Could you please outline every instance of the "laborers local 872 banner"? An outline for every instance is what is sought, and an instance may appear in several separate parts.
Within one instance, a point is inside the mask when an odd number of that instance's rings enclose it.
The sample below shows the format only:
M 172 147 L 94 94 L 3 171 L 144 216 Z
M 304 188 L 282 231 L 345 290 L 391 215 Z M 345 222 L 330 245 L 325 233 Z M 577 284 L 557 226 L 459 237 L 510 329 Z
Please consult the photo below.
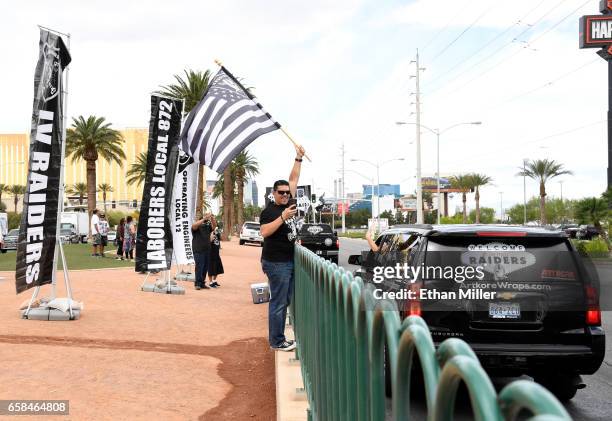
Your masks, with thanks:
M 51 283 L 54 269 L 54 254 L 55 250 L 62 155 L 63 115 L 62 102 L 62 76 L 64 68 L 70 63 L 71 57 L 61 37 L 45 30 L 40 31 L 39 56 L 34 75 L 34 94 L 27 183 L 23 201 L 23 209 L 18 240 L 16 263 L 16 289 L 17 294 L 33 287 Z
M 171 220 L 172 214 L 172 199 L 174 183 L 177 168 L 178 148 L 177 142 L 181 127 L 182 102 L 154 95 L 151 98 L 151 115 L 149 129 L 147 164 L 143 195 L 138 222 L 138 227 L 136 239 L 136 262 L 135 269 L 139 272 L 144 271 L 168 269 L 171 264 L 173 241 Z

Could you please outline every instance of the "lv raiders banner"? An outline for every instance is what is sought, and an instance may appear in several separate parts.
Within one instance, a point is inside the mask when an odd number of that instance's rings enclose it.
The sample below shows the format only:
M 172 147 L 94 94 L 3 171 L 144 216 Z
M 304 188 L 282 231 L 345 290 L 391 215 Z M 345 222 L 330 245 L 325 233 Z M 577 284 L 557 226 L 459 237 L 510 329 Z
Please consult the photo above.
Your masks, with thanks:
M 194 264 L 194 259 L 192 247 L 192 235 L 191 226 L 193 223 L 193 214 L 195 207 L 197 184 L 198 166 L 191 157 L 179 150 L 178 167 L 177 174 L 175 179 L 173 201 L 173 238 L 174 256 L 177 264 Z
M 20 293 L 30 288 L 51 283 L 54 269 L 54 254 L 56 243 L 56 236 L 62 155 L 63 113 L 62 102 L 62 76 L 64 68 L 70 63 L 71 57 L 61 37 L 45 30 L 40 30 L 39 55 L 34 77 L 34 95 L 26 192 L 23 201 L 23 209 L 18 240 L 16 263 L 16 292 Z
M 178 153 L 177 141 L 180 134 L 182 107 L 182 102 L 158 96 L 151 95 L 151 115 L 149 129 L 147 161 L 147 169 L 139 218 L 136 240 L 136 261 L 135 270 L 139 272 L 144 271 L 169 269 L 171 263 L 173 244 L 171 219 L 172 215 L 172 194 L 176 172 Z

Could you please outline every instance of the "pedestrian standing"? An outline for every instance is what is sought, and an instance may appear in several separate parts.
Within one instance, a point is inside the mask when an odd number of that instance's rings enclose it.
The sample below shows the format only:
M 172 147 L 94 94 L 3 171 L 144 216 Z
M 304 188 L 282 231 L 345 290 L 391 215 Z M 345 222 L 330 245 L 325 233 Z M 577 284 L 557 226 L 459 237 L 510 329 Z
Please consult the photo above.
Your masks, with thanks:
M 110 229 L 108 221 L 106 220 L 105 213 L 101 211 L 99 219 L 100 236 L 101 238 L 99 249 L 100 247 L 100 257 L 104 257 L 104 250 L 108 243 L 108 233 Z
M 194 254 L 195 266 L 195 290 L 205 289 L 209 289 L 205 282 L 205 280 L 209 265 L 211 236 L 212 232 L 216 229 L 216 223 L 215 219 L 211 213 L 206 213 L 203 218 L 195 222 L 191 227 L 193 236 L 192 243 L 192 249 Z
M 121 218 L 119 224 L 117 228 L 116 238 L 117 252 L 116 251 L 117 256 L 116 259 L 119 260 L 123 260 L 123 244 L 124 238 L 125 222 L 125 218 Z
M 221 241 L 221 234 L 218 226 L 211 235 L 210 255 L 210 259 L 208 271 L 208 275 L 209 283 L 210 287 L 215 288 L 220 287 L 220 285 L 216 280 L 218 275 L 223 274 L 224 270 L 222 262 L 220 255 Z
M 300 173 L 302 160 L 305 152 L 302 147 L 296 145 L 296 155 L 291 173 L 288 180 L 277 180 L 273 186 L 273 199 L 262 212 L 260 218 L 261 225 L 260 229 L 264 240 L 261 259 L 263 272 L 268 276 L 271 297 L 269 304 L 269 344 L 271 349 L 281 351 L 292 351 L 296 346 L 295 341 L 287 340 L 284 333 L 287 309 L 291 301 L 294 285 L 294 246 L 297 236 L 297 228 L 295 218 L 297 211 L 295 203 L 290 204 L 289 199 L 295 197 Z
M 135 240 L 136 231 L 132 216 L 127 216 L 126 223 L 124 228 L 124 232 L 123 249 L 125 256 L 125 258 L 129 260 L 133 260 L 133 251 Z
M 99 221 L 98 210 L 94 208 L 91 219 L 90 228 L 92 237 L 93 251 L 92 256 L 95 257 L 101 256 L 98 253 L 98 248 L 101 243 L 101 239 Z

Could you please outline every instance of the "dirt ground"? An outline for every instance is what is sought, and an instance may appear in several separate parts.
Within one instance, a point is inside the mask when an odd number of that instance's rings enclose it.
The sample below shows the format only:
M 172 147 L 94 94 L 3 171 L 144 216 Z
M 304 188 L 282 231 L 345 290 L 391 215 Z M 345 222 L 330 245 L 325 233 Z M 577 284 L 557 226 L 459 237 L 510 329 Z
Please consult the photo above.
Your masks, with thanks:
M 0 399 L 66 399 L 70 401 L 70 416 L 19 417 L 19 419 L 126 420 L 275 420 L 276 409 L 273 353 L 267 346 L 267 305 L 252 305 L 249 284 L 266 280 L 259 264 L 261 248 L 241 245 L 223 242 L 222 256 L 226 274 L 219 277 L 220 289 L 195 291 L 191 282 L 178 282 L 186 288 L 186 295 L 166 295 L 139 291 L 145 276 L 128 269 L 73 271 L 70 275 L 74 298 L 85 303 L 80 320 L 65 322 L 22 320 L 17 310 L 20 304 L 31 296 L 28 292 L 15 296 L 13 272 L 0 273 L 0 323 L 0 352 L 3 368 L 0 372 Z M 41 295 L 48 295 L 50 286 L 44 286 Z

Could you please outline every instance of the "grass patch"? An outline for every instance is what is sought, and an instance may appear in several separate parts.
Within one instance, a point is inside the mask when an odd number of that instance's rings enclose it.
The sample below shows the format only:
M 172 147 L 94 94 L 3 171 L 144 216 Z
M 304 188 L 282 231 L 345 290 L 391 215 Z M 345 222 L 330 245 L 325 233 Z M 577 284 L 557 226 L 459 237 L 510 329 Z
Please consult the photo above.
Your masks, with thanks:
M 88 244 L 64 244 L 64 250 L 67 263 L 69 269 L 93 269 L 106 268 L 129 267 L 134 267 L 134 262 L 115 260 L 116 254 L 116 246 L 106 247 L 105 251 L 113 251 L 105 253 L 106 257 L 102 258 L 92 257 L 92 246 Z M 14 271 L 16 262 L 16 251 L 7 251 L 9 252 L 0 254 L 0 271 Z M 59 264 L 59 268 L 63 269 L 60 256 L 58 254 Z
M 365 237 L 366 231 L 360 232 L 362 231 L 358 231 L 356 232 L 337 233 L 339 237 L 353 238 L 358 239 L 365 239 Z

